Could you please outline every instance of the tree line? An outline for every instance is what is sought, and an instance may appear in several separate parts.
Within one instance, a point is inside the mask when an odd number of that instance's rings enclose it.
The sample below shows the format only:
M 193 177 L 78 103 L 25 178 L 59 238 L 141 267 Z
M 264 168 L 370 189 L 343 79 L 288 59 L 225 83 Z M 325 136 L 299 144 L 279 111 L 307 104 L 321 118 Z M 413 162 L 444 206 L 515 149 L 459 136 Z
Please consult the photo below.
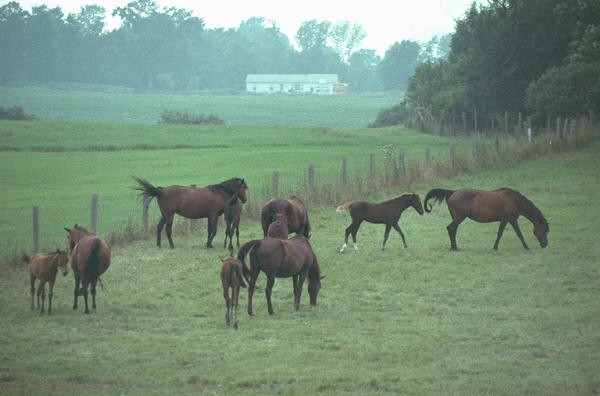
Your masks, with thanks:
M 457 116 L 469 119 L 468 125 L 479 125 L 479 131 L 488 130 L 494 125 L 500 130 L 511 130 L 505 125 L 508 114 L 512 114 L 512 125 L 516 124 L 517 114 L 523 114 L 535 125 L 550 125 L 559 117 L 593 119 L 600 111 L 600 2 L 596 0 L 545 0 L 541 1 L 519 0 L 490 0 L 484 5 L 473 4 L 462 19 L 457 21 L 447 57 L 426 61 L 418 65 L 409 82 L 403 102 L 381 112 L 372 126 L 406 123 L 431 132 L 443 132 L 444 126 L 455 122 Z
M 418 63 L 425 59 L 433 60 L 448 53 L 449 37 L 435 37 L 425 45 L 409 40 L 394 43 L 382 58 L 372 49 L 359 49 L 366 34 L 360 25 L 345 22 L 333 23 L 328 21 L 306 20 L 299 28 L 294 38 L 295 45 L 274 23 L 262 17 L 254 17 L 241 22 L 237 28 L 206 28 L 204 20 L 188 10 L 172 7 L 160 8 L 154 0 L 137 0 L 112 10 L 111 15 L 120 19 L 120 27 L 107 30 L 105 7 L 93 4 L 82 7 L 79 13 L 71 13 L 65 16 L 60 7 L 35 6 L 29 11 L 23 9 L 17 1 L 10 2 L 0 7 L 0 84 L 58 82 L 100 84 L 126 87 L 141 91 L 186 91 L 203 90 L 240 92 L 245 89 L 245 75 L 268 73 L 294 74 L 317 73 L 338 74 L 341 81 L 348 83 L 352 92 L 391 90 L 404 90 Z

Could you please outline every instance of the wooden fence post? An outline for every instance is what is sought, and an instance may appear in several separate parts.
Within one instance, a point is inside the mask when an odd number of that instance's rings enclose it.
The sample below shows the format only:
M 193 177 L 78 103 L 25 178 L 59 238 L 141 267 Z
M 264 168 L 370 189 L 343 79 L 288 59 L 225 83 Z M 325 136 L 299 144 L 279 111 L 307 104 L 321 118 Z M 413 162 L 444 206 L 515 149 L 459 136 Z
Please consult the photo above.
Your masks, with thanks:
M 34 254 L 39 252 L 40 242 L 40 210 L 39 205 L 34 205 L 33 208 L 33 250 Z
M 273 187 L 272 191 L 273 197 L 278 197 L 279 195 L 279 171 L 274 171 L 273 174 L 273 178 L 272 180 L 273 184 L 272 188 Z
M 315 188 L 314 187 L 314 180 L 315 174 L 314 165 L 310 164 L 308 168 L 308 176 L 307 174 L 308 180 L 308 184 L 311 189 Z
M 91 198 L 91 231 L 94 235 L 95 234 L 97 233 L 97 224 L 98 200 L 98 196 L 97 194 L 93 194 Z

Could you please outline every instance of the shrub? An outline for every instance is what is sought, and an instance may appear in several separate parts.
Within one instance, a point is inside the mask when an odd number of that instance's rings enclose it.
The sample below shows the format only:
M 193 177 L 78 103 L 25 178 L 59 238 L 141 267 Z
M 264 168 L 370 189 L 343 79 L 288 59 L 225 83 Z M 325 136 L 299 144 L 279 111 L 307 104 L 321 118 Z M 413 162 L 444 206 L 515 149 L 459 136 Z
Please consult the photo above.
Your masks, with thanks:
M 160 123 L 169 124 L 182 124 L 205 125 L 221 125 L 225 124 L 224 120 L 217 116 L 212 114 L 205 116 L 203 114 L 197 115 L 186 112 L 182 112 L 174 110 L 165 110 L 161 115 Z
M 11 120 L 33 120 L 37 119 L 35 116 L 25 113 L 21 106 L 14 106 L 11 108 L 4 109 L 4 108 L 0 106 L 0 119 Z

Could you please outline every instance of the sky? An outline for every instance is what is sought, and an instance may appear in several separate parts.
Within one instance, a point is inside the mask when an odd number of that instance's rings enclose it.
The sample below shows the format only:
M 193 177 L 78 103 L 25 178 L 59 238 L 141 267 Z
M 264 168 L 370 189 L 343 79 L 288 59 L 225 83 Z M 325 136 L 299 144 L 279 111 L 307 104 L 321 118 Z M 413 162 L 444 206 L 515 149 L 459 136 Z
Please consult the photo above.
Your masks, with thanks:
M 158 0 L 155 2 L 161 7 L 175 7 L 192 11 L 193 15 L 204 20 L 206 28 L 234 28 L 239 26 L 241 22 L 252 17 L 263 17 L 268 21 L 272 21 L 293 43 L 295 35 L 302 22 L 313 19 L 335 23 L 345 21 L 361 25 L 366 33 L 361 48 L 375 49 L 381 56 L 395 42 L 406 40 L 414 40 L 422 43 L 428 41 L 434 36 L 453 32 L 456 19 L 461 19 L 473 0 L 319 0 L 300 0 L 294 1 L 276 0 Z M 79 12 L 83 5 L 97 4 L 103 6 L 107 11 L 107 23 L 114 28 L 120 19 L 110 21 L 110 14 L 116 7 L 124 7 L 132 0 L 16 0 L 25 10 L 30 11 L 32 6 L 45 4 L 50 8 L 60 7 L 65 15 Z M 9 0 L 0 0 L 0 4 L 6 4 Z

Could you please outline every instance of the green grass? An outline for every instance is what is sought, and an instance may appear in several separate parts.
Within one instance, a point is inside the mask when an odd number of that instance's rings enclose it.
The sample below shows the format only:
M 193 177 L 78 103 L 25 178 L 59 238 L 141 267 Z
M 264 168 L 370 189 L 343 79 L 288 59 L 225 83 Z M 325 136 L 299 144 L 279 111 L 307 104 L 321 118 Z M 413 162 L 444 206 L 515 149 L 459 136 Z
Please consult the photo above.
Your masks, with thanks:
M 360 252 L 337 253 L 350 218 L 331 207 L 308 207 L 313 227 L 312 243 L 326 276 L 317 307 L 310 308 L 305 290 L 299 312 L 292 311 L 292 291 L 290 279 L 277 279 L 273 293 L 274 317 L 268 317 L 264 295 L 264 274 L 259 279 L 253 318 L 244 314 L 246 297 L 241 299 L 240 331 L 229 330 L 224 323 L 224 308 L 218 277 L 223 249 L 203 249 L 204 228 L 190 236 L 176 235 L 176 250 L 155 248 L 153 237 L 113 251 L 113 264 L 104 277 L 105 288 L 98 291 L 98 311 L 90 315 L 72 311 L 72 277 L 57 279 L 53 316 L 41 316 L 29 310 L 28 280 L 24 268 L 5 268 L 0 279 L 0 352 L 0 390 L 1 394 L 162 394 L 175 392 L 185 394 L 544 394 L 594 394 L 600 392 L 600 302 L 598 226 L 594 215 L 600 210 L 600 185 L 595 182 L 600 164 L 600 147 L 597 143 L 583 151 L 551 155 L 496 171 L 489 171 L 416 186 L 423 195 L 431 186 L 454 188 L 469 186 L 488 188 L 506 185 L 519 189 L 541 209 L 550 222 L 549 247 L 542 250 L 533 239 L 531 224 L 523 218 L 520 225 L 532 250 L 524 250 L 511 229 L 506 231 L 497 252 L 492 247 L 498 224 L 462 223 L 458 233 L 459 252 L 450 252 L 446 229 L 450 217 L 444 204 L 422 217 L 409 209 L 400 221 L 410 247 L 403 249 L 398 235 L 391 234 L 386 251 L 380 250 L 384 227 L 364 223 L 359 233 Z M 244 241 L 261 236 L 260 225 L 253 219 L 243 219 L 241 233 Z M 379 192 L 383 196 L 393 196 L 396 189 Z
M 254 95 L 242 94 L 217 95 L 204 93 L 194 94 L 143 94 L 127 92 L 106 92 L 87 90 L 66 90 L 35 87 L 29 88 L 14 88 L 0 87 L 0 106 L 5 107 L 21 106 L 27 114 L 32 114 L 45 121 L 96 123 L 156 124 L 164 110 L 186 111 L 194 114 L 215 115 L 223 119 L 227 125 L 268 125 L 342 127 L 365 127 L 375 119 L 379 111 L 401 101 L 402 97 L 386 95 L 370 96 L 345 95 L 341 96 L 271 95 Z

